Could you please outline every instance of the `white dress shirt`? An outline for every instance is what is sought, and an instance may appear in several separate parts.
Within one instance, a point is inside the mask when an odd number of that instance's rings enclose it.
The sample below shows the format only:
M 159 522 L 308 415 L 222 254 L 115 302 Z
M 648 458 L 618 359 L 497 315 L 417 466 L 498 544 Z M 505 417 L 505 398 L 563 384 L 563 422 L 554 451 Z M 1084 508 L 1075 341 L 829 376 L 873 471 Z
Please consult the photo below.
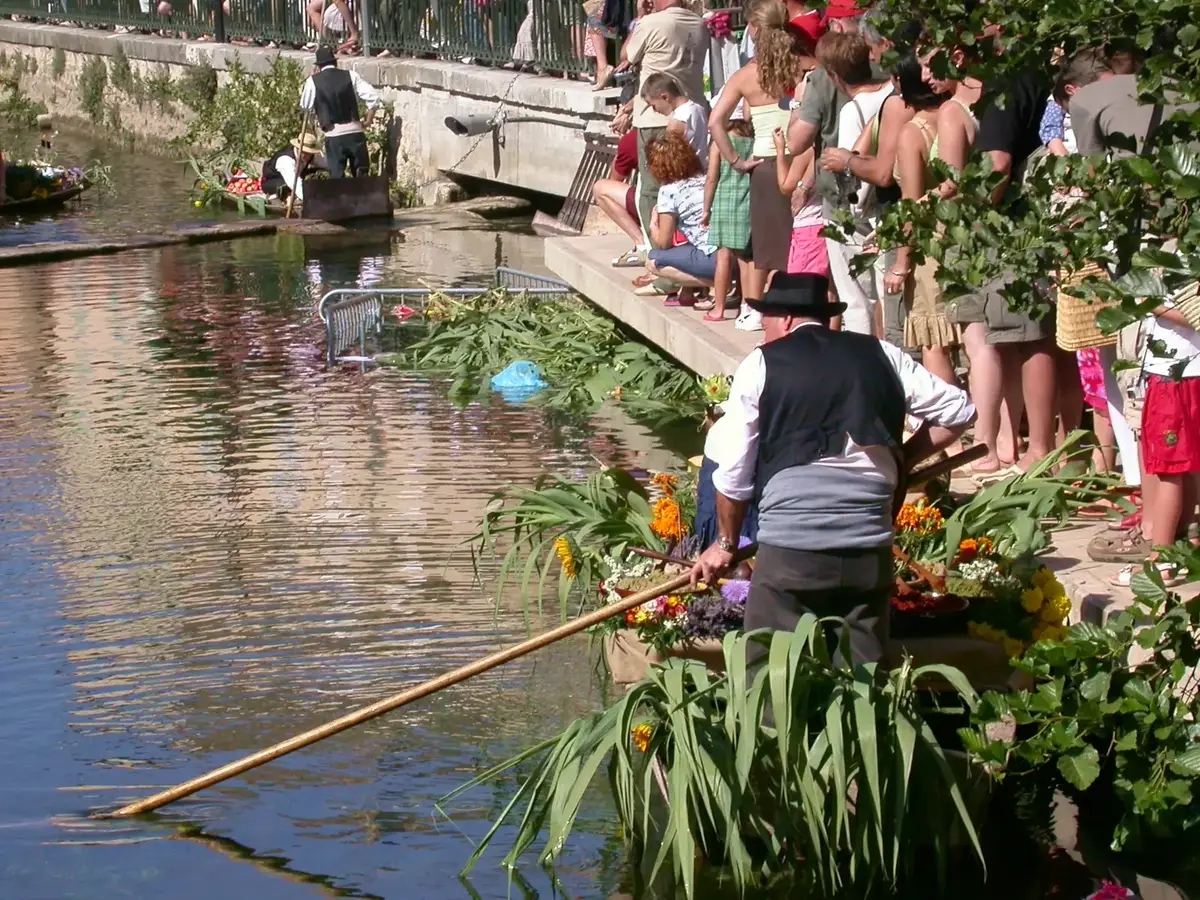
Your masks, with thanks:
M 759 436 L 759 405 L 766 378 L 766 365 L 761 349 L 754 349 L 739 366 L 732 381 L 729 399 L 723 403 L 724 415 L 711 427 L 706 440 L 705 455 L 717 464 L 712 480 L 718 492 L 733 500 L 750 500 L 753 495 Z M 915 362 L 897 346 L 880 341 L 888 361 L 896 371 L 903 388 L 907 413 L 935 426 L 954 428 L 969 424 L 975 418 L 975 409 L 966 392 L 945 382 Z M 882 480 L 894 487 L 900 479 L 892 451 L 882 446 L 860 447 L 849 438 L 842 454 L 819 459 L 810 465 L 859 471 L 866 477 Z M 796 327 L 824 327 L 810 321 Z
M 381 96 L 378 90 L 364 79 L 355 71 L 350 68 L 349 73 L 352 85 L 357 96 L 369 110 L 377 109 L 381 104 Z M 315 86 L 311 75 L 303 84 L 299 107 L 303 110 L 313 110 L 315 103 Z M 324 134 L 327 138 L 362 132 L 364 127 L 360 121 L 335 125 Z M 321 71 L 337 66 L 324 66 Z

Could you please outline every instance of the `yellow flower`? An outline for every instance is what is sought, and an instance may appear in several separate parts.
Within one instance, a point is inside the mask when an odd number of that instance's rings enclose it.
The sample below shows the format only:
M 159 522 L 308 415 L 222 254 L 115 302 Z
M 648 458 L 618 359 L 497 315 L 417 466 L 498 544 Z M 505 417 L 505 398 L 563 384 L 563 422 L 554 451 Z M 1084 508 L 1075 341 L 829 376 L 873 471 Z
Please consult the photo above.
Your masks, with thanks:
M 569 578 L 574 578 L 578 572 L 578 566 L 573 554 L 570 542 L 567 538 L 561 536 L 555 540 L 554 547 L 555 552 L 559 559 L 563 570 Z
M 1045 587 L 1048 582 L 1053 580 L 1053 576 L 1046 567 L 1041 567 L 1031 575 L 1031 582 L 1033 586 L 1040 589 Z
M 1063 625 L 1057 625 L 1047 627 L 1047 639 L 1057 641 L 1063 641 L 1068 634 L 1069 628 Z
M 653 731 L 653 727 L 648 724 L 643 723 L 634 726 L 631 730 L 631 738 L 634 745 L 640 752 L 645 752 L 648 748 Z
M 1024 643 L 1017 639 L 1005 636 L 1002 641 L 1005 653 L 1011 658 L 1016 657 L 1020 657 L 1024 651 L 1025 647 Z
M 967 632 L 970 637 L 974 638 L 978 638 L 980 625 L 973 621 L 969 621 L 967 627 Z
M 1037 586 L 1031 589 L 1024 591 L 1021 596 L 1021 602 L 1024 609 L 1030 613 L 1036 613 L 1043 607 L 1044 601 L 1044 597 L 1042 592 Z
M 1070 600 L 1064 596 L 1050 597 L 1042 607 L 1039 614 L 1042 621 L 1052 625 L 1058 625 L 1067 619 L 1071 610 Z

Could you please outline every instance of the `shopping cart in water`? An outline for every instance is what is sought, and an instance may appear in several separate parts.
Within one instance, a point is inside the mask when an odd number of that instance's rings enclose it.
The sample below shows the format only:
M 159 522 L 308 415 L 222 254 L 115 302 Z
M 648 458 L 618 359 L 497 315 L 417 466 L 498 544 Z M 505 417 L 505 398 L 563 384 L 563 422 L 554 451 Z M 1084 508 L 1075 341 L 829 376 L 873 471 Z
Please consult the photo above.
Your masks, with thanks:
M 329 366 L 336 364 L 357 363 L 363 368 L 374 362 L 372 347 L 377 354 L 384 329 L 385 303 L 398 301 L 420 312 L 431 294 L 438 293 L 453 296 L 475 296 L 499 288 L 511 292 L 539 296 L 558 296 L 574 293 L 570 285 L 561 280 L 504 267 L 495 269 L 494 283 L 483 286 L 463 286 L 439 289 L 426 287 L 412 288 L 343 288 L 329 291 L 319 301 L 317 312 L 326 329 L 326 359 Z M 356 347 L 357 353 L 346 353 Z

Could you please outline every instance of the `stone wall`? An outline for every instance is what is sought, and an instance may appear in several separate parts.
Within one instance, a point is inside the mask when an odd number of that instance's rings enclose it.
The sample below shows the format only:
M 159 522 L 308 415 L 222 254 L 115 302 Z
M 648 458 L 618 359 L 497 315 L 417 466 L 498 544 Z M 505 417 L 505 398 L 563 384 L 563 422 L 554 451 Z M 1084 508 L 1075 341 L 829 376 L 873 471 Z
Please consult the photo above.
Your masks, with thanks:
M 551 194 L 566 195 L 584 148 L 584 131 L 602 131 L 611 117 L 615 92 L 594 93 L 587 83 L 433 60 L 347 58 L 341 61 L 380 89 L 402 123 L 400 153 L 410 166 L 409 174 L 425 180 L 445 170 Z M 55 117 L 161 144 L 185 132 L 192 113 L 185 104 L 156 95 L 155 86 L 167 79 L 180 84 L 193 72 L 209 65 L 220 79 L 235 56 L 249 72 L 266 73 L 273 57 L 282 54 L 309 66 L 311 53 L 253 48 L 0 20 L 0 49 L 10 61 L 19 55 L 25 59 L 22 89 L 31 99 L 43 101 Z M 447 116 L 494 115 L 501 104 L 510 119 L 530 118 L 537 121 L 510 121 L 498 132 L 479 138 L 458 138 L 443 124 Z M 99 64 L 111 69 L 113 58 L 127 59 L 133 91 L 125 90 L 110 77 L 99 101 L 94 88 Z

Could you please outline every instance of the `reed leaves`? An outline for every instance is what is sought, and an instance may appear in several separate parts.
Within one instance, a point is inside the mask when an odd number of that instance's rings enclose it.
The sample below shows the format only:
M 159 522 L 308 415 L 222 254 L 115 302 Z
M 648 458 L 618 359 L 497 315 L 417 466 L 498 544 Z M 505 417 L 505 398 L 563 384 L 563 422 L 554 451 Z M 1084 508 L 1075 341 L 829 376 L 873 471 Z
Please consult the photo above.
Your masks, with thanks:
M 616 322 L 575 297 L 542 298 L 495 288 L 468 299 L 433 293 L 427 307 L 427 328 L 420 332 L 406 324 L 400 335 L 417 334 L 399 360 L 408 367 L 451 375 L 453 394 L 467 400 L 488 392 L 490 378 L 515 360 L 527 360 L 537 363 L 550 386 L 538 395 L 535 402 L 567 413 L 590 414 L 607 402 L 619 402 L 631 415 L 657 426 L 702 418 L 706 400 L 696 378 L 656 350 L 629 337 Z
M 650 878 L 667 869 L 688 897 L 695 895 L 698 857 L 739 889 L 786 877 L 802 889 L 861 894 L 874 887 L 895 885 L 909 874 L 918 846 L 933 848 L 943 864 L 949 851 L 946 836 L 958 828 L 981 861 L 982 854 L 964 795 L 919 703 L 917 685 L 934 677 L 972 708 L 978 698 L 960 672 L 944 667 L 913 667 L 909 662 L 887 673 L 872 665 L 849 667 L 830 654 L 825 632 L 838 624 L 807 615 L 793 632 L 729 634 L 723 643 L 727 674 L 714 676 L 699 662 L 674 659 L 659 667 L 609 709 L 577 720 L 551 743 L 470 860 L 474 866 L 504 822 L 520 813 L 520 825 L 504 863 L 512 866 L 545 835 L 538 859 L 549 864 L 563 851 L 585 790 L 607 761 L 609 782 L 634 858 L 649 864 Z M 484 773 L 450 796 L 496 778 L 501 771 L 531 759 L 528 752 Z

